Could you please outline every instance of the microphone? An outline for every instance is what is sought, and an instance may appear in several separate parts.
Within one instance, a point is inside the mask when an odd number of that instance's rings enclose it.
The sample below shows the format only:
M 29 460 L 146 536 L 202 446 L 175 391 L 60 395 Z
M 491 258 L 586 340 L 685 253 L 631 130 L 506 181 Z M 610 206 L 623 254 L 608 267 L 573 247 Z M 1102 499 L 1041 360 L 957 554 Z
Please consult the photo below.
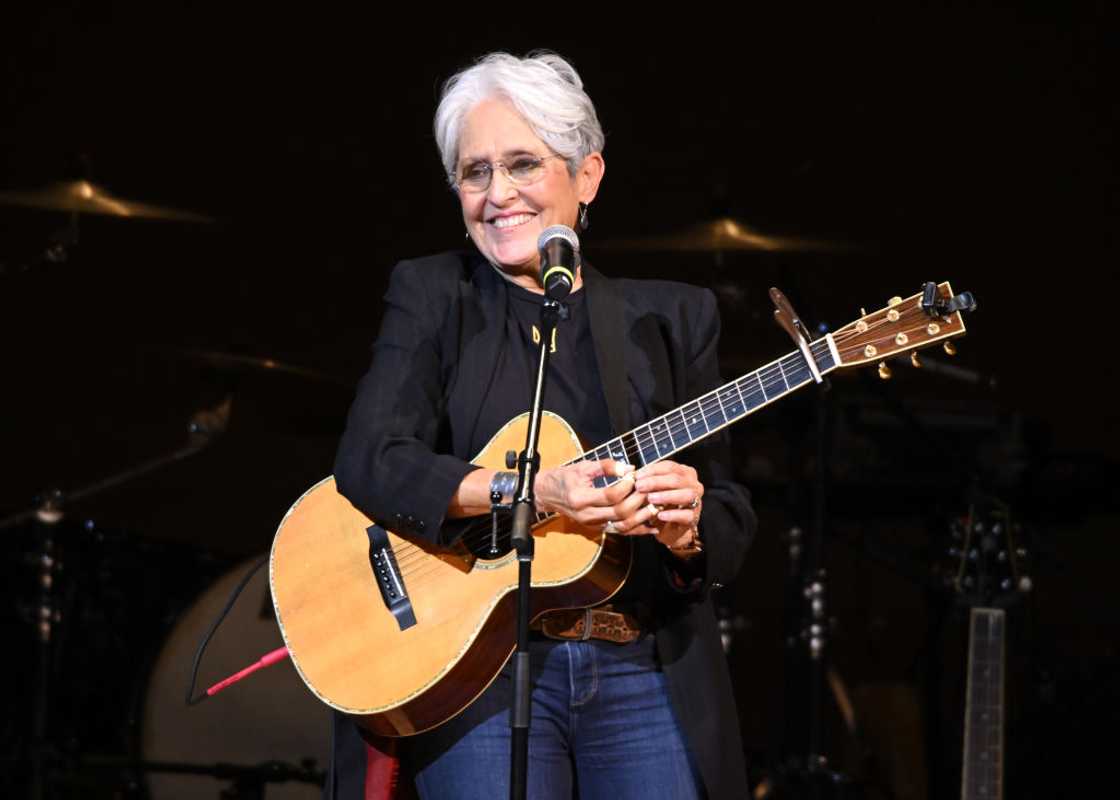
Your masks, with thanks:
M 540 284 L 544 288 L 546 297 L 555 301 L 562 301 L 571 291 L 575 282 L 575 272 L 580 266 L 580 253 L 578 237 L 572 229 L 564 225 L 553 225 L 544 230 L 538 240 L 538 248 L 540 255 Z

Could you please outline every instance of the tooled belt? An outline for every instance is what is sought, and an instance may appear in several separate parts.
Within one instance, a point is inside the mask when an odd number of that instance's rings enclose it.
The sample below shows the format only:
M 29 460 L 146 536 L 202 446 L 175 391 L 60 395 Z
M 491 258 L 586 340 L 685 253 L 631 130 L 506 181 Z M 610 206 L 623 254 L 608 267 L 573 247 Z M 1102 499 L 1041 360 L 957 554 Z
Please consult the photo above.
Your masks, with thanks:
M 622 644 L 630 643 L 637 640 L 643 633 L 642 627 L 637 618 L 630 614 L 601 607 L 581 609 L 561 609 L 545 612 L 531 623 L 530 628 L 541 633 L 546 637 L 559 640 L 580 640 L 597 639 Z

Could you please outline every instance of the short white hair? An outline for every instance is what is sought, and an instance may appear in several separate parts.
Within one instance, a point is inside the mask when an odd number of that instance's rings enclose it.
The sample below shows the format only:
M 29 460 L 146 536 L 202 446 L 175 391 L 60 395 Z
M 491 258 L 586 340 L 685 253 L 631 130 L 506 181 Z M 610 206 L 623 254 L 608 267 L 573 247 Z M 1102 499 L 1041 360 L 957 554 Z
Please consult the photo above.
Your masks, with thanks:
M 593 104 L 583 88 L 582 80 L 572 65 L 558 54 L 538 50 L 522 58 L 504 52 L 491 53 L 479 59 L 474 65 L 455 74 L 444 85 L 434 119 L 434 133 L 445 170 L 449 177 L 454 176 L 458 155 L 458 145 L 464 118 L 477 105 L 484 100 L 497 98 L 509 101 L 534 132 L 552 151 L 566 159 L 569 172 L 574 175 L 577 168 L 589 154 L 602 151 L 605 138 Z

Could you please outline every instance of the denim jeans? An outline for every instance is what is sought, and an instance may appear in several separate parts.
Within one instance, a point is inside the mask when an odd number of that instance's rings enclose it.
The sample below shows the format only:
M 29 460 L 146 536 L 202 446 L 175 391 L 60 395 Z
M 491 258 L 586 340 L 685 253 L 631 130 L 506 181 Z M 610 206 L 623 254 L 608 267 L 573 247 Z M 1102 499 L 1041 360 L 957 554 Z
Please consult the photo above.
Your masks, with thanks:
M 703 797 L 702 783 L 671 706 L 666 680 L 657 663 L 653 635 L 624 646 L 608 642 L 533 640 L 531 647 L 532 703 L 528 765 L 528 800 L 649 800 L 653 798 L 692 800 Z M 405 759 L 416 776 L 416 788 L 422 800 L 505 800 L 509 795 L 510 743 L 509 713 L 512 687 L 512 668 L 508 663 L 494 683 L 464 712 L 436 730 L 407 739 Z

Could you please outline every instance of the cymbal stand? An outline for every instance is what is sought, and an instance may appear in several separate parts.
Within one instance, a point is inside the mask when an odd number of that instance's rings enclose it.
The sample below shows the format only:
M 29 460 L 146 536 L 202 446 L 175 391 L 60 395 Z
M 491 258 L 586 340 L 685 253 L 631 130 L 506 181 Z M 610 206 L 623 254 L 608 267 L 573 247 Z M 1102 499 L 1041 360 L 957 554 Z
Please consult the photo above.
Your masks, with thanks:
M 35 252 L 33 256 L 20 263 L 13 264 L 0 261 L 0 275 L 29 272 L 43 265 L 66 263 L 69 259 L 71 249 L 77 246 L 79 239 L 79 213 L 70 213 L 68 224 L 50 234 L 45 246 Z
M 56 625 L 62 622 L 61 610 L 56 604 L 54 585 L 56 576 L 62 567 L 55 548 L 55 530 L 63 515 L 60 507 L 61 493 L 57 490 L 49 491 L 35 513 L 36 547 L 32 559 L 37 571 L 37 584 L 36 600 L 32 608 L 32 616 L 35 632 L 35 656 L 36 668 L 32 695 L 29 798 L 39 800 L 45 796 L 47 764 L 51 756 L 48 734 L 49 705 L 54 634 Z
M 807 779 L 813 799 L 823 797 L 827 786 L 843 783 L 843 779 L 830 770 L 824 742 L 823 708 L 828 689 L 828 654 L 831 622 L 828 611 L 827 574 L 823 558 L 828 469 L 830 454 L 832 406 L 829 383 L 811 353 L 809 330 L 789 302 L 777 288 L 770 288 L 770 296 L 775 306 L 775 320 L 791 337 L 801 352 L 820 390 L 815 397 L 815 468 L 811 492 L 812 515 L 807 536 L 795 527 L 789 534 L 790 568 L 788 574 L 790 584 L 787 595 L 800 613 L 791 608 L 789 618 L 797 620 L 798 630 L 786 640 L 794 662 L 800 662 L 793 671 L 803 676 L 806 686 L 806 730 L 804 759 L 793 768 Z M 796 658 L 796 650 L 802 647 L 801 658 Z

